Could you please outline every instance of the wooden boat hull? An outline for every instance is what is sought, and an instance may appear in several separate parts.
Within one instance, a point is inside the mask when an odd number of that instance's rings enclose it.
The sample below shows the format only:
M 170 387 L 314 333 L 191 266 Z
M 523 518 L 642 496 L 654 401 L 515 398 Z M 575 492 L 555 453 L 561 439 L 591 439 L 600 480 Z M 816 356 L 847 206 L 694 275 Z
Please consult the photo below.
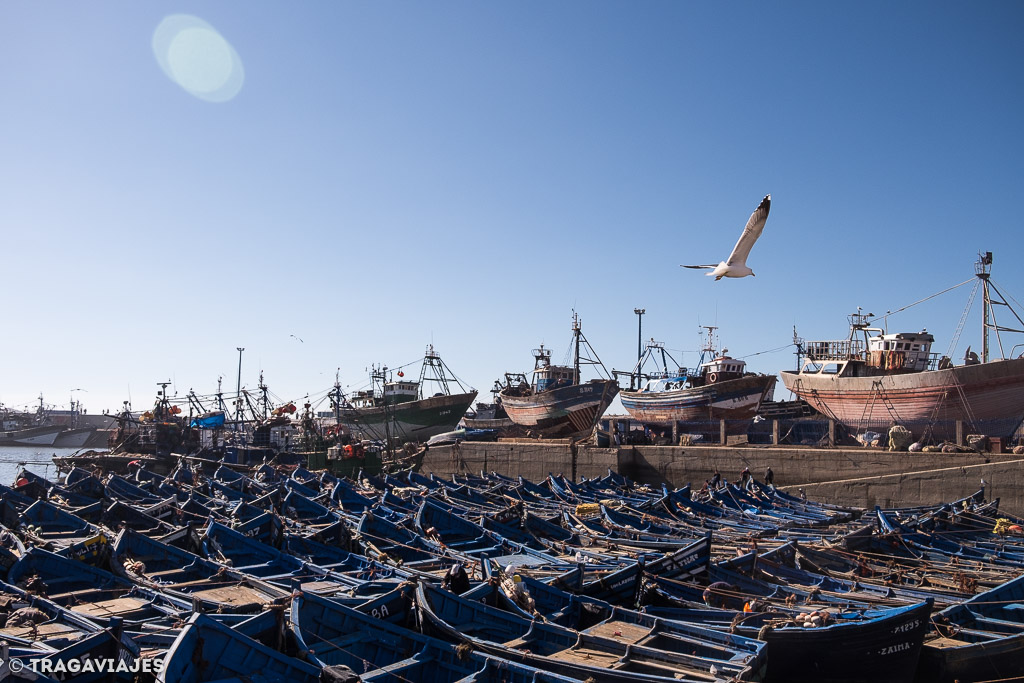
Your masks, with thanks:
M 548 436 L 570 436 L 589 433 L 620 390 L 615 380 L 596 380 L 587 383 L 560 387 L 528 396 L 515 396 L 502 392 L 502 403 L 510 419 L 516 424 Z
M 433 436 L 454 430 L 477 396 L 477 391 L 467 393 L 437 396 L 383 407 L 341 409 L 340 421 L 352 434 L 373 440 L 398 439 L 405 441 L 424 441 Z
M 780 373 L 786 388 L 808 403 L 817 411 L 854 429 L 877 427 L 879 422 L 921 423 L 922 427 L 930 422 L 948 431 L 950 423 L 961 420 L 967 425 L 975 421 L 991 436 L 1007 437 L 1013 434 L 1024 416 L 1024 357 L 973 365 L 958 366 L 943 370 L 869 377 L 843 377 L 835 374 L 786 371 Z
M 504 430 L 512 427 L 516 424 L 509 418 L 496 418 L 492 419 L 470 418 L 463 418 L 463 423 L 467 429 L 478 430 L 489 430 L 487 429 Z
M 894 609 L 885 617 L 818 628 L 802 628 L 762 629 L 757 636 L 767 643 L 768 668 L 766 681 L 793 683 L 861 683 L 866 680 L 875 683 L 910 683 L 914 678 L 925 633 L 931 627 L 929 619 L 932 603 L 927 601 L 917 605 Z
M 204 614 L 192 615 L 165 657 L 162 670 L 157 677 L 157 682 L 192 683 L 215 680 L 276 680 L 297 683 L 319 683 L 320 667 L 284 655 L 217 622 Z
M 951 644 L 942 639 L 926 643 L 921 653 L 918 680 L 926 680 L 935 683 L 970 683 L 976 681 L 1009 680 L 1021 680 L 1024 676 L 1024 633 L 969 644 L 959 643 Z
M 676 422 L 691 422 L 723 419 L 730 420 L 748 420 L 755 416 L 763 400 L 772 395 L 776 381 L 775 375 L 752 375 L 732 380 L 728 380 L 693 388 L 684 388 L 658 392 L 638 391 L 621 391 L 620 397 L 624 407 L 633 418 L 645 424 L 663 426 L 670 426 Z
M 963 603 L 946 608 L 933 617 L 941 637 L 927 641 L 922 651 L 918 679 L 943 683 L 1017 679 L 1024 676 L 1024 621 L 1018 608 L 1024 598 L 1024 575 L 983 593 L 978 594 Z
M 628 629 L 623 625 L 621 633 L 583 633 L 544 622 L 532 620 L 449 593 L 427 583 L 417 585 L 416 602 L 426 630 L 443 638 L 470 644 L 472 648 L 509 660 L 582 680 L 586 679 L 602 683 L 668 682 L 674 680 L 715 680 L 719 677 L 710 671 L 715 662 L 699 652 L 695 655 L 670 634 L 661 633 L 659 627 L 643 628 L 624 637 Z M 737 677 L 748 680 L 753 672 L 744 667 Z

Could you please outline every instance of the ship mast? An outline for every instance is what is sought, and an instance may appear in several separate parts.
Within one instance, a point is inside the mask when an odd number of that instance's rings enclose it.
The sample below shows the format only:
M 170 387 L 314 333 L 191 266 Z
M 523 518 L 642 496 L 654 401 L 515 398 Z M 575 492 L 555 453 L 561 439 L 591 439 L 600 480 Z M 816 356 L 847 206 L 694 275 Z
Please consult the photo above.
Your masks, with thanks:
M 989 290 L 989 279 L 992 272 L 992 252 L 986 252 L 978 257 L 978 262 L 974 264 L 974 271 L 981 283 L 982 304 L 981 343 L 981 362 L 988 362 L 988 332 L 992 325 L 991 320 L 992 316 L 992 296 Z M 1000 337 L 996 329 L 995 338 L 997 342 Z M 999 345 L 1000 353 L 1002 345 L 1000 340 Z
M 982 363 L 987 363 L 989 359 L 989 330 L 992 325 L 989 319 L 992 317 L 990 287 L 990 275 L 992 263 L 992 252 L 987 252 L 980 256 L 975 265 L 976 275 L 982 283 L 983 295 Z
M 712 359 L 713 360 L 717 354 L 715 337 L 714 336 L 714 332 L 718 329 L 717 326 L 706 326 L 699 326 L 703 329 L 707 330 L 707 341 L 701 353 L 701 363 L 703 362 L 704 354 L 709 353 Z
M 574 369 L 573 384 L 579 384 L 580 378 L 580 344 L 581 330 L 578 315 L 573 311 L 573 321 L 574 349 Z
M 341 400 L 342 398 L 341 393 L 340 376 L 339 378 L 340 370 L 336 370 L 336 378 L 334 386 L 334 409 L 335 425 L 340 427 L 341 423 Z
M 258 386 L 261 398 L 260 401 L 262 405 L 262 420 L 266 421 L 269 411 L 269 402 L 268 387 L 264 382 L 263 372 L 261 369 L 259 376 L 259 382 Z
M 1010 305 L 1005 296 L 990 278 L 990 274 L 993 261 L 992 252 L 988 252 L 980 256 L 975 266 L 976 275 L 983 286 L 983 304 L 984 308 L 982 362 L 988 362 L 990 354 L 989 331 L 994 331 L 999 349 L 1000 358 L 1006 358 L 999 332 L 1024 333 L 1024 329 L 1019 329 L 1004 326 L 1000 325 L 996 319 L 994 305 L 1005 306 L 1016 319 L 1019 324 L 1024 328 L 1024 321 L 1015 309 Z

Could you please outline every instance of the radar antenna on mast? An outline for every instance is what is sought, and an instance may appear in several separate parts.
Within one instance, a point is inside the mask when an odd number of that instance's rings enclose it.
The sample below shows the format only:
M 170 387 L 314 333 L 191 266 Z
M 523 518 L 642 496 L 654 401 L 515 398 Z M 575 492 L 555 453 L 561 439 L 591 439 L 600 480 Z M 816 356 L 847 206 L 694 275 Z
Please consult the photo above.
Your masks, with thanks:
M 800 367 L 801 369 L 802 358 L 804 354 L 804 338 L 798 336 L 797 328 L 795 324 L 793 327 L 793 344 L 795 347 L 795 353 L 797 360 L 796 365 L 796 369 L 799 373 Z

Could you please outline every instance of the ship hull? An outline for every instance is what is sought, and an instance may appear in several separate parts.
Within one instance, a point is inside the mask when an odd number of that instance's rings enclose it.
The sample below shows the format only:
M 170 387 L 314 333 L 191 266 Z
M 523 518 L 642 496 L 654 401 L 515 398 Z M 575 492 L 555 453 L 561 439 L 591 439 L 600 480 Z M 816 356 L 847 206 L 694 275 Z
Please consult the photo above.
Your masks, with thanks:
M 989 436 L 1009 437 L 1020 424 L 1024 415 L 1024 357 L 915 373 L 882 375 L 873 377 L 844 377 L 826 374 L 802 374 L 792 371 L 784 371 L 780 373 L 786 387 L 799 398 L 805 400 L 817 411 L 854 429 L 877 428 L 880 421 L 940 426 L 945 437 L 951 422 L 960 421 L 984 430 Z
M 754 417 L 763 400 L 772 395 L 776 381 L 775 375 L 753 375 L 692 388 L 653 392 L 633 391 L 624 391 L 619 394 L 622 404 L 631 417 L 647 425 L 670 426 L 677 422 L 693 422 L 723 419 L 728 420 L 748 420 Z
M 91 427 L 84 427 L 82 428 L 68 429 L 58 434 L 53 445 L 62 448 L 79 448 L 84 447 L 89 440 L 94 434 L 96 430 Z
M 424 441 L 433 436 L 454 430 L 476 397 L 478 393 L 474 391 L 469 393 L 438 396 L 381 407 L 353 409 L 349 408 L 341 410 L 340 421 L 355 437 L 376 440 L 391 438 L 406 441 Z
M 45 427 L 33 427 L 20 430 L 0 432 L 0 446 L 52 446 L 60 433 L 66 429 L 62 426 L 47 426 Z
M 491 419 L 471 418 L 464 418 L 462 424 L 468 429 L 488 429 L 503 430 L 512 427 L 515 423 L 509 418 L 495 418 Z
M 509 417 L 515 424 L 545 436 L 574 436 L 590 432 L 599 418 L 609 406 L 620 389 L 614 380 L 599 380 L 582 384 L 565 386 L 528 396 L 514 396 L 502 393 L 502 404 Z

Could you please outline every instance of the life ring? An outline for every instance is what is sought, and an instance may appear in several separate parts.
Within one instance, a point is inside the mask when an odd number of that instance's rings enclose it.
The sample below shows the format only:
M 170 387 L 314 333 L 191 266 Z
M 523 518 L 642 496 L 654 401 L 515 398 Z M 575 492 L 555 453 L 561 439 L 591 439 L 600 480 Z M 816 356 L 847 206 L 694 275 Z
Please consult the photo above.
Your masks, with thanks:
M 708 376 L 708 381 L 709 383 L 713 383 L 717 382 L 718 378 L 718 373 L 716 372 L 711 372 Z

